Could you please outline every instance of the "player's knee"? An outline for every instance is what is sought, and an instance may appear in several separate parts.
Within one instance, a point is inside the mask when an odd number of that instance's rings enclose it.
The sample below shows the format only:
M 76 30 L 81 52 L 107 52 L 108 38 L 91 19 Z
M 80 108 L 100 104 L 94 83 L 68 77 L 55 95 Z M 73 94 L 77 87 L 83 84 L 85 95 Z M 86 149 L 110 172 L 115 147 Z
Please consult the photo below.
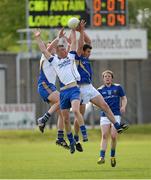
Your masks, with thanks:
M 63 120 L 65 124 L 67 124 L 71 121 L 70 120 L 69 114 L 65 113 L 66 114 L 62 114 Z
M 73 112 L 76 117 L 80 112 L 79 109 L 72 109 Z
M 114 141 L 115 142 L 117 138 L 117 135 L 115 134 L 111 134 L 111 138 L 113 142 Z
M 65 125 L 68 125 L 70 121 L 69 118 L 63 118 Z
M 108 136 L 108 134 L 107 133 L 103 133 L 102 135 L 102 139 L 107 140 Z

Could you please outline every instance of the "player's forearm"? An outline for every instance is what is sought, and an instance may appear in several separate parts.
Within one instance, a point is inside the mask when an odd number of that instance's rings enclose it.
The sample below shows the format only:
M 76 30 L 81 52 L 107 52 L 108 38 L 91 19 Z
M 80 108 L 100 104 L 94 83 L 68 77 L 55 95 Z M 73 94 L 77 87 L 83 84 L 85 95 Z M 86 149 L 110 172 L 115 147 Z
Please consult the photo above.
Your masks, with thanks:
M 37 42 L 39 48 L 42 53 L 45 51 L 46 47 L 44 43 L 41 39 L 39 35 L 38 37 L 35 38 Z
M 84 42 L 87 44 L 91 45 L 91 40 L 87 34 L 88 33 L 84 32 Z
M 48 52 L 44 43 L 41 39 L 39 35 L 38 37 L 35 38 L 39 47 L 40 50 L 44 55 L 47 59 L 49 59 L 51 54 Z
M 82 29 L 80 32 L 80 36 L 78 42 L 78 50 L 77 51 L 78 55 L 81 55 L 82 53 L 84 42 L 84 31 Z
M 125 96 L 123 96 L 121 100 L 121 106 L 122 108 L 126 108 L 127 102 L 127 97 Z
M 69 45 L 71 45 L 71 32 L 69 36 L 70 37 L 64 36 L 64 37 Z
M 58 37 L 54 39 L 51 43 L 47 49 L 49 51 L 50 51 L 54 48 L 56 48 L 59 41 L 59 37 Z
M 77 50 L 76 49 L 76 34 L 75 30 L 71 30 L 70 36 L 71 40 L 70 50 L 71 49 L 73 51 Z

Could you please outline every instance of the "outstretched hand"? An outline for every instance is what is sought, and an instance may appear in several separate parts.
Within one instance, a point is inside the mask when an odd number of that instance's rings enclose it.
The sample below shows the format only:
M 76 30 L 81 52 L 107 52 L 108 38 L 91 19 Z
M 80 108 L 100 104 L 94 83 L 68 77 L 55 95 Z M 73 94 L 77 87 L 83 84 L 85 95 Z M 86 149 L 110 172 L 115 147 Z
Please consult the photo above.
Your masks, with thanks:
M 82 19 L 76 29 L 76 31 L 79 31 L 80 32 L 85 29 L 86 21 Z
M 66 32 L 64 32 L 64 28 L 63 28 L 59 31 L 58 36 L 60 38 L 64 37 Z
M 41 31 L 40 29 L 34 29 L 33 31 L 35 38 L 40 37 Z
M 64 36 L 64 37 L 69 45 L 70 43 L 71 45 L 71 37 Z

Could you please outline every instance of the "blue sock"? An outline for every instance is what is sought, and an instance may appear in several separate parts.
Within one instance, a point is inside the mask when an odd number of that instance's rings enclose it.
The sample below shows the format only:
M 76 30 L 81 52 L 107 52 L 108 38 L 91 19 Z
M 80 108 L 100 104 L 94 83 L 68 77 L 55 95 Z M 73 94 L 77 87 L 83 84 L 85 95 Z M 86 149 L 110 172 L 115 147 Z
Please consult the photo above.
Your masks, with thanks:
M 111 157 L 115 157 L 115 149 L 111 149 Z
M 79 140 L 79 136 L 75 134 L 74 137 L 75 141 L 78 142 Z
M 83 138 L 86 139 L 87 137 L 87 133 L 85 125 L 81 125 L 80 128 Z
M 100 157 L 105 158 L 105 151 L 104 150 L 100 150 Z
M 62 130 L 58 130 L 58 139 L 61 143 L 64 139 L 64 131 Z
M 117 122 L 115 122 L 114 126 L 117 130 L 121 128 L 120 124 Z
M 71 145 L 72 144 L 74 143 L 74 140 L 72 132 L 68 133 L 67 134 L 68 139 Z

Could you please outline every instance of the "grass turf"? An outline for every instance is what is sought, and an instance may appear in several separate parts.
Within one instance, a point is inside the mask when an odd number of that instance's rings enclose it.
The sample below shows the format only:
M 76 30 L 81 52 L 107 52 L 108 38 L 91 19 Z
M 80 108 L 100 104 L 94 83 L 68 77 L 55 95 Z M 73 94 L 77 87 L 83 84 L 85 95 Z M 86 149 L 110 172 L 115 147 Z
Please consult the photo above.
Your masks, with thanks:
M 119 179 L 123 178 L 126 179 L 132 178 L 134 179 L 147 178 L 151 178 L 151 126 L 132 126 L 125 134 L 119 135 L 119 140 L 117 150 L 117 165 L 114 169 L 110 166 L 109 147 L 106 156 L 106 163 L 102 165 L 99 165 L 96 163 L 99 155 L 99 150 L 100 130 L 89 130 L 89 142 L 83 143 L 84 151 L 83 153 L 77 152 L 75 154 L 71 155 L 69 151 L 55 145 L 55 141 L 56 131 L 51 129 L 51 131 L 47 130 L 45 134 L 40 134 L 37 130 L 31 131 L 0 131 L 0 178 L 3 179 L 72 179 Z

